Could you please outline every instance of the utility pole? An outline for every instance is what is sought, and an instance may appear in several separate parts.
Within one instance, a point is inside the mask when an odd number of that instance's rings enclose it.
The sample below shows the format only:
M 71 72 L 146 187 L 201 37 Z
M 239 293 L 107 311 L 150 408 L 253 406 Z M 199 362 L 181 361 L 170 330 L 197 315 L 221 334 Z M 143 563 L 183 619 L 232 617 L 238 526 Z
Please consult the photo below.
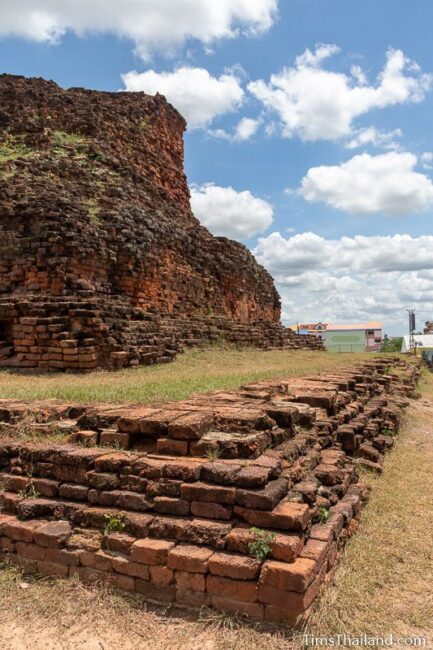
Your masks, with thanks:
M 411 309 L 408 309 L 409 319 L 409 346 L 410 350 L 414 350 L 416 354 L 416 346 L 415 342 L 414 333 L 416 329 L 415 314 L 415 310 Z

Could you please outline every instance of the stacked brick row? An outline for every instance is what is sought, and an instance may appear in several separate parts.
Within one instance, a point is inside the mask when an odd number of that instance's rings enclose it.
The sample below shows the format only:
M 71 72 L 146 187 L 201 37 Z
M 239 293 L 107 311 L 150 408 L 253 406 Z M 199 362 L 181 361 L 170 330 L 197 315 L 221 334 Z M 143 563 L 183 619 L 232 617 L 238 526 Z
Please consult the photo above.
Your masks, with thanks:
M 307 616 L 322 585 L 330 579 L 335 562 L 348 537 L 356 528 L 356 520 L 368 493 L 358 478 L 359 463 L 380 472 L 385 451 L 391 447 L 398 425 L 400 407 L 412 393 L 420 370 L 399 360 L 375 360 L 354 368 L 342 369 L 332 375 L 251 384 L 238 391 L 210 394 L 157 409 L 129 406 L 113 408 L 38 404 L 39 431 L 46 425 L 63 424 L 73 438 L 100 440 L 105 435 L 128 435 L 129 451 L 114 451 L 103 447 L 14 441 L 13 434 L 25 415 L 24 404 L 1 401 L 0 416 L 10 434 L 0 445 L 0 465 L 4 489 L 0 519 L 0 547 L 5 558 L 24 569 L 48 575 L 77 576 L 86 581 L 107 580 L 117 588 L 141 594 L 151 600 L 191 607 L 208 606 L 266 621 L 293 625 Z M 254 546 L 265 535 L 265 553 L 257 553 Z M 197 445 L 204 440 L 205 454 L 197 455 Z M 119 530 L 113 532 L 107 522 L 114 522 Z
M 170 361 L 185 344 L 202 344 L 219 338 L 262 347 L 315 347 L 316 341 L 294 336 L 280 324 L 280 299 L 270 276 L 244 246 L 228 239 L 214 237 L 196 220 L 190 209 L 188 186 L 183 167 L 183 118 L 160 96 L 151 97 L 141 93 L 103 93 L 78 89 L 64 90 L 45 80 L 0 75 L 0 190 L 0 366 L 64 369 L 91 369 L 98 366 L 113 367 Z
M 239 324 L 227 318 L 213 317 L 178 318 L 140 311 L 125 310 L 124 305 L 112 304 L 108 307 L 103 301 L 67 301 L 43 303 L 27 300 L 24 306 L 20 301 L 12 300 L 2 302 L 0 296 L 0 366 L 37 367 L 43 369 L 66 369 L 89 370 L 102 366 L 112 368 L 171 362 L 184 348 L 224 342 L 239 346 L 245 345 L 267 349 L 276 348 L 321 350 L 322 343 L 313 337 L 297 335 L 278 323 L 261 321 L 247 324 Z

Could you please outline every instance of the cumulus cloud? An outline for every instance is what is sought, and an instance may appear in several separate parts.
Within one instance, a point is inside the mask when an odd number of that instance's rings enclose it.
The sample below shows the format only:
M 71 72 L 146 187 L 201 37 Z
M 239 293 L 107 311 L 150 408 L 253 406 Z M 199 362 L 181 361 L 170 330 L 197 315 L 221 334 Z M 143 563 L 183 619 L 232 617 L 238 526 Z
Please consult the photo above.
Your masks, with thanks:
M 265 230 L 271 225 L 273 218 L 273 207 L 266 201 L 252 195 L 250 191 L 237 191 L 230 187 L 220 187 L 213 184 L 206 184 L 201 187 L 191 187 L 191 202 L 193 211 L 202 224 L 206 226 L 214 235 L 224 236 L 239 240 L 245 240 Z
M 275 20 L 278 0 L 165 0 L 107 0 L 19 0 L 2 0 L 0 12 L 0 36 L 18 36 L 42 42 L 55 43 L 69 31 L 81 35 L 89 33 L 111 33 L 131 39 L 135 44 L 137 53 L 145 59 L 154 51 L 173 52 L 189 39 L 196 39 L 208 46 L 219 39 L 232 37 L 242 34 L 256 34 L 268 30 Z
M 261 124 L 261 118 L 256 119 L 245 117 L 243 117 L 236 126 L 233 133 L 227 132 L 226 130 L 222 129 L 209 130 L 208 133 L 214 137 L 232 142 L 243 142 L 249 140 L 255 135 Z
M 355 129 L 354 119 L 374 109 L 412 102 L 420 102 L 431 85 L 433 76 L 422 73 L 417 65 L 409 60 L 401 50 L 391 50 L 387 52 L 385 65 L 374 84 L 369 85 L 366 75 L 360 66 L 353 66 L 350 76 L 341 72 L 334 72 L 323 68 L 323 62 L 340 50 L 334 45 L 319 45 L 314 52 L 307 49 L 304 53 L 296 58 L 294 65 L 272 75 L 269 81 L 259 80 L 248 83 L 248 89 L 269 111 L 278 115 L 280 121 L 283 136 L 288 138 L 297 136 L 306 141 L 333 140 L 350 137 Z
M 309 232 L 286 238 L 277 231 L 260 239 L 254 251 L 257 258 L 274 276 L 283 299 L 284 318 L 289 321 L 347 321 L 382 320 L 390 331 L 402 332 L 406 317 L 405 308 L 416 307 L 420 321 L 425 320 L 433 313 L 433 236 L 412 237 L 408 235 L 380 236 L 375 237 L 357 236 L 330 240 Z
M 381 214 L 403 216 L 423 211 L 433 204 L 433 184 L 427 176 L 416 171 L 417 157 L 409 152 L 391 152 L 374 156 L 365 153 L 354 157 L 340 165 L 312 167 L 302 180 L 300 194 L 308 201 L 321 201 L 335 208 L 353 214 L 364 215 Z
M 354 137 L 345 144 L 347 149 L 355 149 L 370 144 L 376 147 L 380 147 L 391 150 L 397 150 L 400 146 L 396 139 L 402 136 L 402 132 L 401 129 L 397 129 L 387 132 L 381 131 L 373 127 L 361 129 L 354 133 Z
M 207 125 L 215 118 L 239 107 L 243 101 L 244 93 L 238 78 L 232 74 L 224 74 L 219 77 L 213 77 L 206 69 L 183 66 L 171 72 L 158 72 L 151 70 L 141 73 L 134 71 L 121 75 L 127 91 L 143 91 L 149 94 L 162 93 L 176 107 L 185 118 L 191 128 L 203 127 Z

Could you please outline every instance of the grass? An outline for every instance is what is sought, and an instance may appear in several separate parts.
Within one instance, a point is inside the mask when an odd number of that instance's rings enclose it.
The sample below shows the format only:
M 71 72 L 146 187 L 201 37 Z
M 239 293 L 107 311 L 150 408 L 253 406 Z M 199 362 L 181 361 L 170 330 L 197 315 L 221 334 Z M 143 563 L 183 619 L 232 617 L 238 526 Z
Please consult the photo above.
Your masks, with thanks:
M 256 380 L 283 377 L 301 376 L 313 372 L 328 371 L 347 364 L 372 358 L 370 354 L 330 354 L 325 352 L 293 351 L 262 351 L 254 349 L 228 349 L 210 348 L 205 350 L 192 350 L 178 356 L 174 363 L 121 370 L 116 372 L 99 371 L 88 374 L 58 373 L 25 375 L 8 370 L 0 371 L 0 396 L 4 398 L 26 399 L 37 399 L 56 398 L 61 400 L 79 402 L 136 402 L 153 403 L 184 399 L 196 393 L 217 389 L 231 389 Z
M 26 146 L 22 143 L 14 136 L 8 135 L 4 141 L 0 143 L 0 164 L 18 159 L 28 157 L 34 155 L 34 151 Z
M 71 146 L 79 144 L 83 144 L 87 141 L 83 137 L 76 134 L 66 132 L 58 130 L 54 130 L 52 133 L 52 141 L 54 145 L 60 147 L 67 146 Z

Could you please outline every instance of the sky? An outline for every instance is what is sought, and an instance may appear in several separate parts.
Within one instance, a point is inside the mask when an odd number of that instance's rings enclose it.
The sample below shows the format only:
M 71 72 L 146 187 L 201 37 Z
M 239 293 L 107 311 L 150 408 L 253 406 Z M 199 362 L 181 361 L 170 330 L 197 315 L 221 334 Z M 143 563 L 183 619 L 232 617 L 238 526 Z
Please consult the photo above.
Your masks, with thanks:
M 75 86 L 114 91 L 124 90 L 162 93 L 187 118 L 188 128 L 185 138 L 185 162 L 194 213 L 214 234 L 228 236 L 245 244 L 274 277 L 282 299 L 283 322 L 351 322 L 381 320 L 389 336 L 407 333 L 407 308 L 416 309 L 418 330 L 433 314 L 433 48 L 431 44 L 432 0 L 362 0 L 143 0 L 0 0 L 0 72 L 52 79 L 64 88 Z

